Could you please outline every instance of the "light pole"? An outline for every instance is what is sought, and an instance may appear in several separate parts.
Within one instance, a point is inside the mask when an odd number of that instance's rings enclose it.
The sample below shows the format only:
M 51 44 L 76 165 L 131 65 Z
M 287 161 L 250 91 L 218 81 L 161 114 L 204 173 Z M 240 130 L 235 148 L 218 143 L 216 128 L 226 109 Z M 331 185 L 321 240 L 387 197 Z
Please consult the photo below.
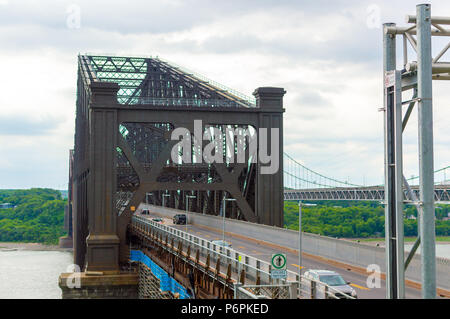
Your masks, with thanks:
M 148 206 L 149 203 L 148 196 L 154 196 L 154 194 L 152 193 L 146 193 L 146 201 Z
M 196 198 L 196 196 L 194 195 L 186 195 L 186 220 L 185 224 L 186 226 L 185 228 L 187 233 L 187 229 L 188 215 L 188 202 L 190 198 Z
M 303 202 L 299 201 L 299 244 L 299 254 L 298 258 L 299 266 L 299 291 L 301 294 L 301 283 L 302 265 L 302 223 L 301 225 L 302 219 L 302 203 Z
M 172 195 L 168 194 L 162 194 L 163 207 L 165 207 L 165 197 L 169 197 Z
M 230 199 L 224 198 L 223 201 L 224 205 L 223 206 L 223 213 L 222 211 L 223 219 L 223 232 L 222 241 L 224 245 L 225 239 L 224 241 L 225 235 L 224 235 L 225 233 L 225 223 L 226 207 L 226 202 L 229 201 L 235 201 L 235 199 L 233 198 L 228 198 Z

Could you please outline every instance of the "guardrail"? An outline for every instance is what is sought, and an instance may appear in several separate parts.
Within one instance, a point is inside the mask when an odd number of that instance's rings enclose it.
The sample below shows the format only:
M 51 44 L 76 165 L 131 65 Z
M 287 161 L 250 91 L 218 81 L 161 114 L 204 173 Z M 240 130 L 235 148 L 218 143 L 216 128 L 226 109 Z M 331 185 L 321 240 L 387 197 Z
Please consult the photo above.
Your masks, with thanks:
M 352 296 L 344 294 L 338 290 L 321 282 L 308 279 L 303 276 L 299 279 L 300 274 L 287 270 L 287 279 L 272 279 L 270 274 L 271 272 L 271 264 L 228 247 L 217 245 L 210 241 L 175 228 L 160 224 L 146 218 L 139 216 L 133 216 L 131 224 L 133 229 L 137 230 L 142 234 L 152 234 L 160 239 L 161 243 L 165 237 L 165 245 L 171 242 L 170 247 L 187 247 L 189 254 L 183 254 L 179 251 L 176 253 L 183 256 L 184 260 L 193 266 L 196 264 L 190 260 L 189 256 L 191 251 L 195 250 L 202 259 L 207 261 L 208 266 L 213 260 L 216 264 L 216 269 L 227 269 L 227 273 L 222 273 L 222 280 L 218 278 L 217 273 L 209 270 L 209 267 L 204 269 L 206 274 L 214 277 L 225 285 L 229 284 L 223 278 L 230 278 L 231 283 L 230 288 L 234 290 L 234 283 L 245 282 L 254 285 L 290 285 L 293 283 L 301 283 L 297 293 L 300 298 L 309 298 L 314 299 L 333 298 L 337 299 L 342 298 L 354 299 Z M 267 296 L 269 299 L 273 296 Z
M 184 106 L 197 107 L 241 107 L 237 102 L 231 100 L 221 99 L 201 99 L 179 98 L 156 98 L 149 96 L 144 95 L 132 99 L 136 100 L 131 104 L 147 104 L 155 106 L 179 106 L 186 107 Z

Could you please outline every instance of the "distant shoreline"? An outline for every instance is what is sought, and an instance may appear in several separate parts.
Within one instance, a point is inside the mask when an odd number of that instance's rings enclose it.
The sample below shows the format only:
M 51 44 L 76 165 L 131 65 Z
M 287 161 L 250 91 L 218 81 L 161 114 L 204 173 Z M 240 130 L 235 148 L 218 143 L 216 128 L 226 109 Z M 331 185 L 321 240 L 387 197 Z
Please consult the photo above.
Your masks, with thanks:
M 57 245 L 47 245 L 39 243 L 31 243 L 11 242 L 0 242 L 0 251 L 22 250 L 35 251 L 65 251 L 69 252 L 73 251 L 72 249 L 68 248 L 61 248 Z
M 376 245 L 384 246 L 385 242 L 385 238 L 345 238 L 343 239 L 360 242 L 365 244 Z M 436 245 L 446 245 L 450 244 L 450 236 L 437 236 L 436 239 Z M 405 244 L 414 244 L 416 237 L 405 237 L 404 240 L 405 240 Z

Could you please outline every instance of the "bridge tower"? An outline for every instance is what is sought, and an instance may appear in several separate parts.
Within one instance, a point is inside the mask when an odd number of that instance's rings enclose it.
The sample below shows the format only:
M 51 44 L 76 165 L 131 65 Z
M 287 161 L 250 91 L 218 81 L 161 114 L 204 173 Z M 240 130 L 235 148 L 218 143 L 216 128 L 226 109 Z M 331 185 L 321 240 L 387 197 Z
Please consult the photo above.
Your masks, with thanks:
M 185 207 L 187 195 L 196 200 L 189 200 L 189 206 L 198 213 L 217 214 L 224 197 L 234 198 L 237 206 L 230 207 L 229 215 L 242 220 L 278 226 L 283 226 L 283 96 L 285 92 L 282 88 L 264 87 L 256 89 L 254 93 L 255 98 L 249 98 L 185 69 L 157 58 L 143 58 L 79 55 L 78 60 L 78 85 L 73 180 L 73 227 L 75 263 L 83 270 L 113 274 L 119 272 L 121 264 L 128 262 L 127 229 L 132 215 L 141 202 L 148 201 L 158 205 Z M 237 159 L 237 136 L 231 149 L 226 145 L 227 129 L 258 135 L 259 142 L 256 153 L 252 153 L 248 136 L 244 137 L 245 158 L 243 162 L 231 161 L 225 157 L 231 152 L 233 158 Z M 223 162 L 204 163 L 200 151 L 209 145 L 212 132 L 224 143 L 215 145 L 215 158 L 222 158 Z M 278 167 L 275 171 L 266 173 L 272 162 L 267 162 L 268 157 L 260 156 L 263 139 L 259 139 L 262 128 L 267 130 L 268 153 L 271 159 L 276 159 Z M 189 147 L 181 149 L 178 143 L 189 135 Z M 189 133 L 175 140 L 173 135 L 185 128 Z

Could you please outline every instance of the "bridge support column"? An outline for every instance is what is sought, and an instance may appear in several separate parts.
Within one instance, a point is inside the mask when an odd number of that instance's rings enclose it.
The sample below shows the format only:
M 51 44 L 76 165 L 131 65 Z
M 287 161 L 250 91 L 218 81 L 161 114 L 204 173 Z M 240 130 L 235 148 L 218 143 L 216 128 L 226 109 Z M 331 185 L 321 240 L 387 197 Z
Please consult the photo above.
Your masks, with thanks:
M 258 164 L 257 184 L 256 193 L 256 213 L 260 223 L 282 227 L 284 223 L 283 218 L 283 208 L 284 202 L 283 163 L 283 97 L 286 92 L 283 88 L 265 87 L 259 87 L 253 94 L 256 98 L 256 104 L 261 110 L 258 129 L 267 128 L 267 141 L 264 141 L 267 145 L 268 154 L 271 154 L 272 160 L 278 160 L 278 170 L 270 174 L 262 174 L 265 165 Z M 258 148 L 260 151 L 261 141 L 261 133 L 258 132 Z M 278 136 L 272 136 L 273 129 L 278 130 Z M 278 145 L 278 150 L 272 148 L 272 142 Z M 260 152 L 258 155 L 258 162 L 261 163 Z M 272 156 L 271 152 L 278 152 L 278 154 Z M 277 141 L 272 141 L 272 138 L 277 138 Z
M 86 273 L 64 273 L 60 275 L 58 284 L 62 291 L 62 299 L 138 299 L 138 283 L 139 279 L 137 273 L 120 274 L 112 275 L 94 275 Z
M 72 226 L 72 213 L 71 209 L 70 204 L 66 204 L 64 208 L 64 227 L 67 232 L 67 235 L 59 238 L 59 247 L 62 248 L 73 248 Z
M 90 173 L 88 182 L 89 234 L 87 238 L 87 250 L 86 271 L 101 271 L 105 273 L 115 273 L 119 271 L 119 238 L 117 234 L 117 209 L 115 208 L 116 172 L 117 121 L 117 111 L 112 107 L 116 105 L 116 94 L 119 88 L 118 84 L 108 83 L 92 83 L 91 90 L 93 95 L 90 110 Z

